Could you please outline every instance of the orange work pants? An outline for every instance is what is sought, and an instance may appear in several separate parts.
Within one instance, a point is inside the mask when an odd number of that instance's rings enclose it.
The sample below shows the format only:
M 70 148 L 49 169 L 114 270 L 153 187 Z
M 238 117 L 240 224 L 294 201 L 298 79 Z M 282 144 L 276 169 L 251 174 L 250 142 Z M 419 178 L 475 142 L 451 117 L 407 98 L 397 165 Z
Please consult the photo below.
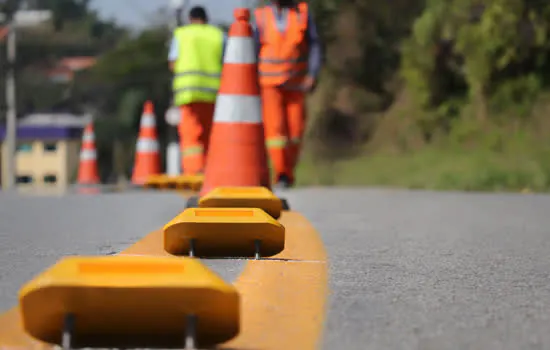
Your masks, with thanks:
M 181 157 L 183 174 L 188 175 L 195 175 L 203 172 L 205 165 L 210 133 L 212 125 L 215 103 L 210 103 L 199 102 L 180 106 L 181 118 L 178 129 L 181 147 Z
M 266 145 L 274 172 L 275 180 L 276 183 L 281 175 L 286 175 L 292 183 L 295 179 L 295 169 L 298 162 L 306 121 L 305 93 L 301 91 L 290 91 L 280 87 L 272 86 L 263 86 L 261 89 L 262 109 L 266 141 Z

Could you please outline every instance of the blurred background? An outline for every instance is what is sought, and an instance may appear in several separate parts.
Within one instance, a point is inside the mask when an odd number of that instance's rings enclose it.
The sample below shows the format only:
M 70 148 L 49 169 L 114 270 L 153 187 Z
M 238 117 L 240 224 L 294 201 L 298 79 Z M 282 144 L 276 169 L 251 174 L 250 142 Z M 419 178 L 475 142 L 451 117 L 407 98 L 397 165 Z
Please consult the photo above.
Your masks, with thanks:
M 311 4 L 324 41 L 326 63 L 318 88 L 309 98 L 308 136 L 298 175 L 299 185 L 371 185 L 416 188 L 471 190 L 522 190 L 543 191 L 550 188 L 550 60 L 550 3 L 540 0 L 394 0 L 390 1 L 312 0 Z M 171 101 L 171 75 L 168 69 L 167 53 L 171 30 L 185 19 L 189 5 L 204 4 L 214 23 L 224 28 L 230 26 L 233 8 L 241 6 L 254 7 L 262 2 L 226 0 L 181 1 L 109 0 L 2 0 L 0 7 L 3 18 L 1 34 L 0 70 L 4 81 L 10 68 L 14 68 L 17 96 L 17 118 L 21 120 L 35 116 L 71 115 L 77 118 L 94 117 L 101 177 L 106 184 L 129 176 L 143 104 L 147 99 L 154 102 L 162 150 L 170 130 L 164 118 Z M 14 65 L 6 63 L 7 26 L 15 24 L 17 57 Z M 6 113 L 5 84 L 0 84 L 0 123 L 4 124 Z

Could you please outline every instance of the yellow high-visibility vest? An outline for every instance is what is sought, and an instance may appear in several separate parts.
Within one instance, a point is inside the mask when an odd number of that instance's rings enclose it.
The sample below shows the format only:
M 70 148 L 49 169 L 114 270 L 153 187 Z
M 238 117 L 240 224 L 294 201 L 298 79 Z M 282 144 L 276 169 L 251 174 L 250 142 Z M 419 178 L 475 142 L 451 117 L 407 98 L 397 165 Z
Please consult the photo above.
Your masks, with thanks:
M 175 36 L 179 48 L 178 58 L 174 65 L 174 78 L 173 82 L 174 104 L 179 106 L 195 102 L 215 102 L 220 85 L 220 80 L 222 69 L 223 39 L 223 31 L 214 26 L 206 24 L 191 24 L 175 29 Z

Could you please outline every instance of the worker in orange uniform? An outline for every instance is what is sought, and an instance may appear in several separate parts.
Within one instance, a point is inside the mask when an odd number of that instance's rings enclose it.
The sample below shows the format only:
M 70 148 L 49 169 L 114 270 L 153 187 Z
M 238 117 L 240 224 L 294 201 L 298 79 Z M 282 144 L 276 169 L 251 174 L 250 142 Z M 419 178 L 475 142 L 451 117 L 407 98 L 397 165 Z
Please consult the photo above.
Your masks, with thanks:
M 295 181 L 295 170 L 298 160 L 304 134 L 306 121 L 306 94 L 314 90 L 322 63 L 321 46 L 316 26 L 307 3 L 290 0 L 279 0 L 255 10 L 255 32 L 258 49 L 259 81 L 261 92 L 266 143 L 275 175 L 274 183 L 278 186 L 286 188 L 292 186 Z
M 178 128 L 180 138 L 182 154 L 182 166 L 184 175 L 194 175 L 203 173 L 208 149 L 208 144 L 213 118 L 215 103 L 220 84 L 226 36 L 221 29 L 208 24 L 207 14 L 203 7 L 197 6 L 191 9 L 189 15 L 190 24 L 176 28 L 174 32 L 169 54 L 170 67 L 174 74 L 173 86 L 174 100 L 174 105 L 179 107 L 181 111 L 181 116 Z

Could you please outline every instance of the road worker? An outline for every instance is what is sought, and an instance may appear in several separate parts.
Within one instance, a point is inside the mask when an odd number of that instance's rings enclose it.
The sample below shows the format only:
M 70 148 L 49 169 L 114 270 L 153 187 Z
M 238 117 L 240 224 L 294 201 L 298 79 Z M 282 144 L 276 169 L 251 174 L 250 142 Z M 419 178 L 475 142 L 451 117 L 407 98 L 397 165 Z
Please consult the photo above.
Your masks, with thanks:
M 181 118 L 178 126 L 182 155 L 182 166 L 184 175 L 195 175 L 203 173 L 208 149 L 208 142 L 213 119 L 215 103 L 220 84 L 221 73 L 223 64 L 223 54 L 226 41 L 226 36 L 221 29 L 209 24 L 207 14 L 203 7 L 197 6 L 191 9 L 189 13 L 189 24 L 178 28 L 174 31 L 168 59 L 170 67 L 174 74 L 173 85 L 174 105 L 180 108 Z
M 280 0 L 259 8 L 255 12 L 255 32 L 258 48 L 259 80 L 261 91 L 266 144 L 274 172 L 274 182 L 276 186 L 289 187 L 295 183 L 295 170 L 302 144 L 306 121 L 306 94 L 314 91 L 322 62 L 320 42 L 314 21 L 306 3 L 289 0 Z

